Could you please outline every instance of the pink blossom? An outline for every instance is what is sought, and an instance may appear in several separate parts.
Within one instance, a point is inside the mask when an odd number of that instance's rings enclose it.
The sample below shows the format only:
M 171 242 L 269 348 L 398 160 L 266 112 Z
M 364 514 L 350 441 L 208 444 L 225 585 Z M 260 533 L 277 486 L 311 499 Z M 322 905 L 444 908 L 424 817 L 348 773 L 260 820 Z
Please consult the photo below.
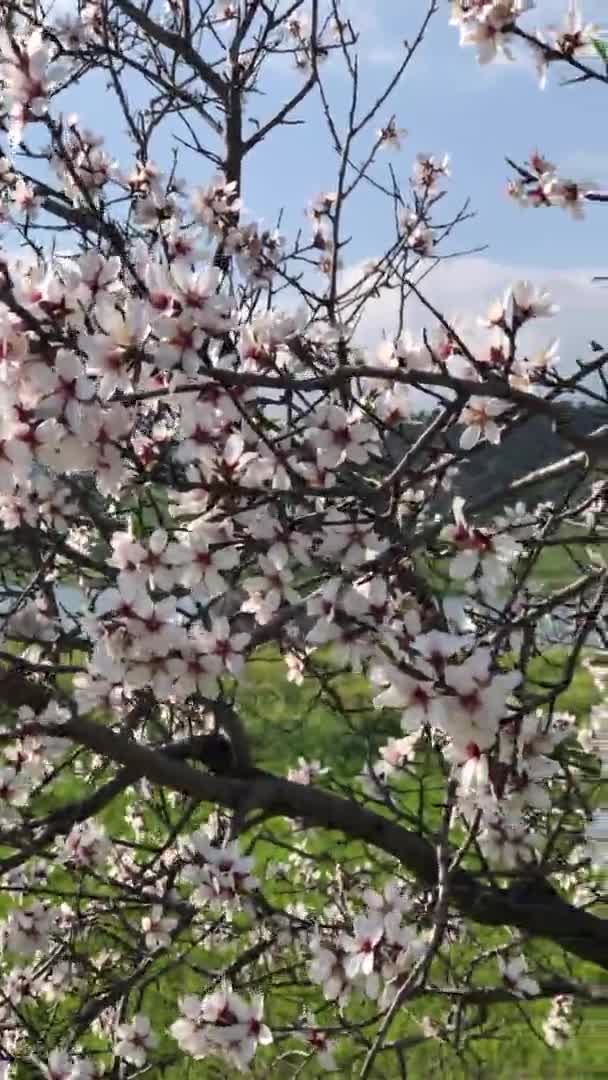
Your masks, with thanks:
M 141 1068 L 146 1063 L 148 1052 L 158 1045 L 158 1037 L 152 1030 L 149 1018 L 142 1014 L 136 1014 L 129 1023 L 119 1025 L 116 1032 L 116 1040 L 115 1051 L 118 1057 Z

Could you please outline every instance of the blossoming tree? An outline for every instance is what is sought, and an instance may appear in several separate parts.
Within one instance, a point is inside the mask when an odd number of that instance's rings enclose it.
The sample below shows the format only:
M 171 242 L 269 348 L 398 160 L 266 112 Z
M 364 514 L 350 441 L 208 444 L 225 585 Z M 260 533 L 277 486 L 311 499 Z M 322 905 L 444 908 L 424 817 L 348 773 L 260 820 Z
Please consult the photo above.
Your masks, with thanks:
M 4 144 L 0 180 L 4 233 L 0 270 L 1 846 L 0 1076 L 72 1080 L 97 1077 L 270 1075 L 406 1075 L 408 1055 L 425 1042 L 474 1068 L 488 1039 L 541 1004 L 541 1038 L 561 1047 L 578 1018 L 607 1001 L 597 972 L 608 967 L 608 924 L 602 917 L 601 778 L 605 739 L 604 683 L 606 484 L 596 476 L 608 448 L 605 429 L 580 434 L 574 404 L 603 402 L 608 352 L 558 372 L 556 342 L 530 357 L 521 343 L 526 326 L 555 312 L 550 297 L 519 281 L 484 314 L 484 344 L 472 341 L 425 298 L 423 279 L 468 209 L 445 222 L 438 210 L 449 176 L 448 157 L 418 154 L 410 181 L 380 161 L 406 137 L 389 104 L 440 5 L 429 0 L 399 64 L 373 102 L 363 103 L 357 29 L 335 0 L 80 1 L 57 10 L 37 0 L 2 0 L 0 50 Z M 337 163 L 333 189 L 310 198 L 309 229 L 286 235 L 257 223 L 246 206 L 245 163 L 313 105 Z M 516 47 L 532 49 L 541 75 L 559 65 L 575 77 L 607 82 L 604 44 L 573 8 L 555 31 L 521 28 L 530 0 L 456 0 L 451 20 L 484 63 Z M 560 458 L 465 499 L 458 484 L 491 442 L 508 448 L 527 421 L 550 420 L 566 448 Z M 590 193 L 537 154 L 514 169 L 509 193 L 524 205 L 581 212 Z M 367 184 L 383 197 L 395 233 L 385 252 L 353 275 L 347 264 L 351 209 Z M 131 149 L 115 162 L 100 132 L 64 108 L 92 75 L 103 78 Z M 535 575 L 543 553 L 571 541 L 588 553 L 566 585 L 551 591 Z M 392 336 L 365 348 L 356 332 L 367 304 L 383 291 L 396 297 Z M 559 710 L 559 698 L 584 664 L 597 682 L 599 703 L 583 721 Z M 428 325 L 418 340 L 404 326 L 409 295 L 424 305 Z M 278 62 L 290 66 L 290 93 L 281 99 L 271 72 Z M 306 731 L 333 754 L 298 758 Z M 337 103 L 326 73 L 340 64 L 345 77 Z

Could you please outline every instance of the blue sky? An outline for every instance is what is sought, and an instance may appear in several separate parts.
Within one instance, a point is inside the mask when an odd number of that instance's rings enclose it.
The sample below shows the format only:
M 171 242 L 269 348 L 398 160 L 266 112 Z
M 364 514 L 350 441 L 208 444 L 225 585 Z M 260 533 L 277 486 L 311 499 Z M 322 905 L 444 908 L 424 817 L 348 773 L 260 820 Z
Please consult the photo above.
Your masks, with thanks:
M 493 255 L 504 260 L 564 268 L 601 264 L 604 257 L 604 221 L 608 221 L 608 210 L 590 208 L 588 225 L 582 227 L 557 213 L 522 213 L 503 194 L 509 170 L 504 161 L 505 153 L 521 161 L 536 146 L 568 172 L 608 184 L 608 153 L 603 144 L 608 88 L 596 85 L 559 86 L 558 68 L 550 72 L 548 89 L 541 92 L 530 60 L 479 67 L 473 49 L 460 49 L 457 30 L 448 25 L 448 4 L 445 0 L 428 30 L 428 35 L 400 85 L 380 114 L 382 122 L 393 112 L 410 133 L 400 154 L 382 154 L 376 175 L 386 179 L 388 159 L 405 181 L 417 150 L 452 154 L 451 208 L 469 196 L 478 217 L 458 235 L 464 247 L 487 243 Z M 315 94 L 295 115 L 306 123 L 279 131 L 246 161 L 244 198 L 251 214 L 272 223 L 282 205 L 288 206 L 287 226 L 298 227 L 307 200 L 318 191 L 334 187 L 336 162 L 326 130 L 319 122 L 318 102 Z M 427 6 L 425 0 L 379 0 L 370 6 L 351 0 L 349 6 L 360 32 L 362 100 L 372 100 L 401 56 L 403 38 L 411 38 Z M 94 129 L 106 131 L 109 143 L 122 159 L 128 144 L 120 137 L 120 121 L 109 112 L 109 98 L 101 79 L 93 77 L 68 101 Z M 350 258 L 356 260 L 372 255 L 387 223 L 388 207 L 367 188 L 357 205 L 358 212 Z M 288 60 L 274 63 L 262 87 L 268 95 L 250 103 L 251 115 L 263 120 L 273 102 L 294 92 L 301 77 Z M 539 0 L 536 10 L 525 18 L 530 26 L 560 21 L 555 15 L 566 8 L 567 0 Z M 332 61 L 323 68 L 330 95 L 339 108 L 349 87 L 337 61 Z M 193 155 L 183 154 L 182 173 L 194 182 L 208 167 Z M 602 0 L 587 0 L 584 13 L 601 21 Z M 170 142 L 164 137 L 156 149 L 161 158 L 167 157 Z M 365 137 L 359 145 L 361 158 L 369 144 Z
M 459 48 L 457 29 L 449 26 L 447 1 L 431 22 L 426 39 L 399 87 L 380 114 L 383 121 L 393 112 L 410 133 L 400 154 L 380 154 L 377 175 L 387 179 L 387 159 L 405 180 L 417 151 L 452 154 L 451 207 L 455 208 L 469 195 L 477 216 L 457 237 L 464 247 L 488 244 L 492 255 L 506 261 L 565 269 L 603 262 L 605 246 L 604 220 L 608 224 L 608 211 L 599 206 L 589 210 L 589 222 L 582 227 L 562 213 L 523 213 L 503 193 L 510 171 L 503 160 L 507 154 L 521 161 L 537 147 L 568 172 L 608 185 L 608 151 L 603 144 L 608 88 L 597 85 L 558 86 L 567 69 L 551 71 L 546 91 L 540 91 L 532 62 L 521 49 L 522 62 L 497 63 L 485 68 L 478 66 L 474 50 Z M 318 190 L 333 187 L 336 164 L 327 135 L 318 122 L 317 101 L 313 97 L 299 115 L 311 121 L 277 134 L 275 143 L 246 166 L 246 197 L 251 209 L 272 219 L 282 196 L 297 210 Z M 361 31 L 362 81 L 365 99 L 372 101 L 402 54 L 401 40 L 412 35 L 426 6 L 423 0 L 381 0 L 369 6 L 375 14 L 363 14 L 361 2 L 350 4 Z M 367 188 L 359 206 L 350 259 L 374 255 L 388 217 L 386 205 Z M 529 25 L 545 24 L 566 7 L 566 0 L 540 0 L 537 11 L 528 16 Z M 328 87 L 334 101 L 343 100 L 349 88 L 337 62 L 326 67 Z M 275 73 L 276 89 L 290 90 L 298 76 L 288 67 Z M 600 0 L 586 5 L 584 13 L 600 18 Z M 361 158 L 368 143 L 361 143 Z
M 447 263 L 429 279 L 429 296 L 449 314 L 455 310 L 475 313 L 515 276 L 531 277 L 552 288 L 563 308 L 558 328 L 570 352 L 580 336 L 603 338 L 607 293 L 589 282 L 594 272 L 608 271 L 608 206 L 589 206 L 585 222 L 577 223 L 560 210 L 522 210 L 504 194 L 509 171 L 504 155 L 522 162 L 535 147 L 560 166 L 560 172 L 594 181 L 608 190 L 608 152 L 604 143 L 608 87 L 586 84 L 564 87 L 558 83 L 570 73 L 564 68 L 550 69 L 547 88 L 541 92 L 531 59 L 522 48 L 516 62 L 479 67 L 473 49 L 460 49 L 457 30 L 448 25 L 449 0 L 443 0 L 421 47 L 399 87 L 378 116 L 381 124 L 393 113 L 409 133 L 400 154 L 382 153 L 375 175 L 385 180 L 389 160 L 405 186 L 417 151 L 451 155 L 452 171 L 446 217 L 468 197 L 477 216 L 461 228 L 445 251 L 488 245 L 484 254 Z M 314 93 L 294 115 L 305 123 L 278 131 L 246 160 L 243 195 L 248 215 L 274 225 L 279 211 L 284 208 L 283 230 L 291 236 L 298 227 L 308 228 L 303 212 L 311 196 L 335 186 L 336 160 Z M 373 101 L 402 54 L 404 37 L 411 40 L 427 7 L 426 0 L 378 0 L 370 5 L 358 0 L 341 0 L 360 30 L 362 100 Z M 364 184 L 346 222 L 353 239 L 345 256 L 347 272 L 382 251 L 384 241 L 393 236 L 389 204 Z M 128 166 L 128 146 L 102 80 L 94 75 L 63 106 L 79 111 L 83 121 L 96 131 L 105 132 L 109 148 Z M 273 61 L 262 85 L 263 94 L 249 102 L 250 115 L 263 122 L 277 104 L 292 94 L 302 78 L 289 59 Z M 541 0 L 523 23 L 531 28 L 560 22 L 569 0 Z M 340 113 L 347 105 L 348 83 L 337 61 L 329 60 L 324 69 L 328 93 Z M 207 163 L 186 151 L 179 171 L 190 183 L 205 182 L 211 171 Z M 382 298 L 368 318 L 367 334 L 374 337 L 388 326 L 392 309 L 388 298 Z M 586 0 L 584 16 L 601 23 L 605 0 Z M 163 136 L 154 148 L 162 165 L 169 162 L 171 141 Z M 361 161 L 370 142 L 365 137 L 353 156 Z M 140 95 L 135 81 L 128 86 L 134 99 Z
M 564 269 L 603 262 L 607 209 L 590 208 L 588 224 L 581 226 L 557 212 L 522 213 L 503 193 L 510 171 L 503 160 L 507 154 L 521 161 L 537 146 L 564 170 L 608 185 L 608 152 L 603 144 L 608 88 L 586 84 L 560 88 L 558 70 L 550 73 L 547 90 L 540 91 L 532 61 L 478 66 L 474 50 L 459 48 L 457 31 L 448 25 L 447 2 L 431 23 L 427 39 L 381 116 L 394 112 L 410 133 L 400 154 L 381 155 L 377 175 L 387 178 L 387 158 L 405 180 L 417 151 L 452 154 L 451 208 L 470 196 L 477 217 L 457 235 L 463 247 L 487 244 L 492 255 L 506 261 Z M 248 167 L 248 203 L 270 217 L 283 191 L 294 205 L 304 205 L 311 192 L 333 185 L 336 161 L 318 121 L 282 132 L 275 146 Z M 409 17 L 398 14 L 407 6 L 395 0 L 380 0 L 362 35 L 362 75 L 367 98 L 372 100 L 401 54 L 400 41 L 410 34 L 426 4 L 412 0 Z M 357 259 L 375 254 L 387 215 L 386 205 L 366 189 L 350 256 Z M 337 63 L 327 68 L 327 78 L 334 100 L 344 97 L 348 87 Z M 277 75 L 277 83 L 293 84 L 293 74 L 289 69 Z M 549 18 L 558 5 L 540 2 L 538 22 L 544 6 Z M 315 117 L 316 101 L 300 114 Z

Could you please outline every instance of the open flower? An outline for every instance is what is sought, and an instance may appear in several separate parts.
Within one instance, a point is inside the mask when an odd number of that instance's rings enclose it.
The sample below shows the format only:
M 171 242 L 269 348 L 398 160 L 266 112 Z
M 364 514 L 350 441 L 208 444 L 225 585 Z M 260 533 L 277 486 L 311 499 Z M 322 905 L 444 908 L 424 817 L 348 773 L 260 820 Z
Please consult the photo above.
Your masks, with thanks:
M 319 462 L 324 468 L 333 469 L 348 461 L 358 464 L 364 464 L 373 450 L 376 434 L 374 427 L 355 412 L 350 414 L 338 405 L 328 405 L 318 410 L 314 418 L 314 422 L 307 430 L 307 439 L 316 450 Z
M 559 312 L 559 307 L 552 302 L 548 293 L 537 290 L 529 280 L 522 280 L 513 284 L 508 291 L 505 301 L 505 307 L 511 306 L 515 325 L 520 325 L 524 322 L 533 319 L 545 317 L 550 317 Z
M 150 331 L 147 305 L 142 301 L 132 299 L 126 304 L 124 312 L 108 303 L 98 304 L 96 308 L 96 317 L 102 332 L 93 334 L 80 334 L 79 346 L 88 358 L 88 370 L 99 377 L 99 396 L 106 401 L 115 390 L 129 391 L 132 386 L 132 367 Z
M 499 444 L 501 435 L 501 429 L 496 422 L 496 418 L 506 411 L 509 407 L 508 403 L 484 397 L 472 396 L 462 412 L 461 419 L 466 428 L 460 436 L 460 448 L 470 450 L 479 442 L 480 438 L 485 438 L 490 443 Z
M 374 969 L 375 954 L 381 942 L 384 932 L 384 922 L 380 915 L 374 913 L 367 916 L 358 916 L 354 919 L 353 928 L 353 935 L 343 935 L 341 943 L 344 950 L 347 955 L 345 962 L 345 971 L 348 978 L 353 979 L 360 975 L 365 976 L 370 976 Z
M 172 931 L 176 928 L 178 921 L 175 917 L 165 916 L 161 905 L 154 905 L 151 909 L 149 914 L 143 917 L 141 922 L 142 930 L 145 936 L 146 948 L 153 949 L 161 947 L 166 947 L 170 944 Z
M 118 1057 L 140 1068 L 145 1065 L 149 1051 L 155 1048 L 158 1044 L 158 1037 L 152 1030 L 149 1018 L 142 1014 L 136 1014 L 130 1023 L 122 1024 L 117 1028 L 116 1037 L 115 1052 Z

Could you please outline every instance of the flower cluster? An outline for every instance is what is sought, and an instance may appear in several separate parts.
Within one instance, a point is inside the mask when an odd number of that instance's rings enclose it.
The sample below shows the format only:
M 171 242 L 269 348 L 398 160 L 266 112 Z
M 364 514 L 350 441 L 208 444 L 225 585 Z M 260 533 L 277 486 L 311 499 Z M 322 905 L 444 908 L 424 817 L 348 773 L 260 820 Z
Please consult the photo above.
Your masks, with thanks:
M 182 880 L 192 888 L 191 901 L 198 905 L 210 905 L 225 913 L 229 913 L 242 907 L 250 908 L 250 899 L 260 884 L 252 874 L 253 858 L 240 855 L 238 842 L 234 842 L 226 847 L 214 846 L 205 832 L 201 830 L 188 838 L 185 842 L 182 857 L 184 864 L 181 874 Z
M 47 112 L 49 91 L 61 77 L 61 69 L 51 62 L 51 49 L 39 29 L 21 38 L 15 38 L 6 29 L 0 33 L 0 71 L 9 118 L 9 133 L 12 141 L 16 144 L 20 143 L 26 124 L 43 116 Z
M 476 50 L 479 63 L 485 65 L 499 58 L 514 60 L 512 49 L 518 28 L 518 20 L 536 7 L 536 0 L 452 0 L 452 12 L 450 23 L 459 28 L 461 47 L 473 46 Z M 600 55 L 594 46 L 600 34 L 600 29 L 595 23 L 585 23 L 578 0 L 570 1 L 561 27 L 550 26 L 543 31 L 519 34 L 519 38 L 524 40 L 533 55 L 539 76 L 541 88 L 545 86 L 548 65 L 553 62 L 583 59 L 587 57 L 596 58 Z
M 411 914 L 412 900 L 395 882 L 388 882 L 382 895 L 370 890 L 364 892 L 363 899 L 368 905 L 365 914 L 354 915 L 351 928 L 337 932 L 333 938 L 313 937 L 309 944 L 311 959 L 309 970 L 310 979 L 321 986 L 326 1000 L 337 1000 L 344 1006 L 353 991 L 361 991 L 368 999 L 377 1000 L 383 1009 L 390 1003 L 418 960 L 424 955 L 427 943 L 404 918 Z
M 512 33 L 517 19 L 527 11 L 534 7 L 534 0 L 453 0 L 450 24 L 460 27 L 460 45 L 476 47 L 479 64 L 487 64 L 500 55 L 509 59 L 513 59 L 510 47 Z
M 232 990 L 217 990 L 203 998 L 188 994 L 180 1000 L 179 1005 L 181 1016 L 171 1026 L 171 1034 L 183 1052 L 197 1060 L 213 1055 L 224 1057 L 231 1064 L 243 1069 L 250 1063 L 259 1045 L 266 1046 L 273 1042 L 272 1033 L 263 1020 L 264 1001 L 260 997 L 248 1002 Z
M 580 179 L 576 180 L 559 175 L 557 167 L 536 150 L 522 168 L 518 168 L 517 178 L 509 182 L 507 191 L 509 196 L 522 207 L 527 208 L 558 207 L 564 209 L 576 220 L 581 220 L 584 216 L 585 198 L 596 186 L 593 181 Z

